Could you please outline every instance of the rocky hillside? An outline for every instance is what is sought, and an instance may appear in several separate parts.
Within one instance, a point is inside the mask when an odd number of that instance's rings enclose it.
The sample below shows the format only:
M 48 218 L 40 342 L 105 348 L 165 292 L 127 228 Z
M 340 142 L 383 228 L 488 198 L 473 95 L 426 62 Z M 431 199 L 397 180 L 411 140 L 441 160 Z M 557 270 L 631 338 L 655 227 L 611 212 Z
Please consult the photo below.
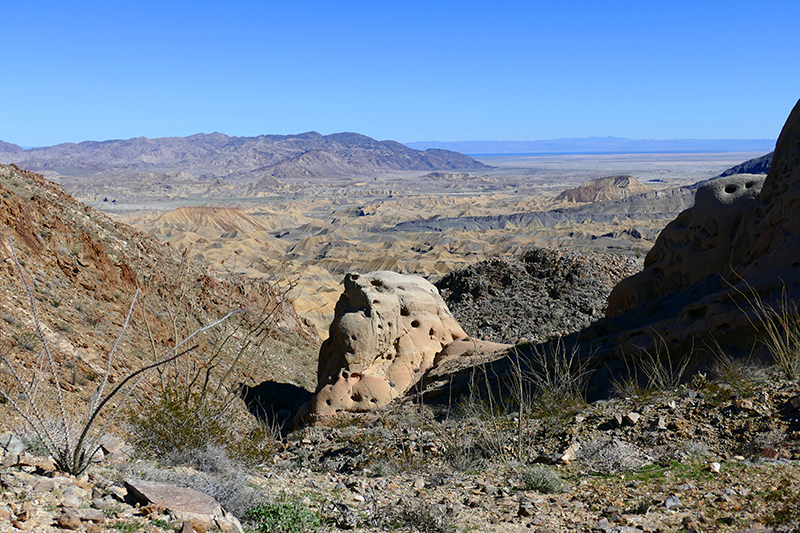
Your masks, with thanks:
M 620 280 L 636 273 L 640 267 L 635 259 L 609 254 L 535 248 L 514 259 L 489 259 L 448 274 L 436 284 L 450 310 L 469 335 L 490 341 L 513 344 L 522 339 L 535 342 L 540 342 L 581 330 L 604 315 L 608 294 Z
M 0 165 L 0 299 L 0 340 L 5 358 L 24 376 L 33 370 L 44 341 L 52 348 L 63 368 L 63 386 L 80 405 L 96 388 L 98 378 L 106 373 L 106 358 L 122 327 L 137 288 L 140 292 L 119 350 L 121 354 L 109 370 L 112 382 L 170 349 L 186 335 L 236 309 L 248 311 L 234 316 L 217 334 L 230 334 L 230 345 L 249 338 L 250 361 L 241 367 L 240 381 L 252 385 L 272 377 L 295 383 L 313 370 L 297 371 L 313 364 L 310 346 L 316 339 L 312 329 L 298 317 L 291 303 L 284 299 L 276 281 L 255 281 L 214 274 L 166 244 L 78 203 L 59 186 L 33 173 Z M 182 363 L 199 369 L 219 349 L 214 347 L 219 337 L 212 335 L 198 339 L 198 346 Z M 0 377 L 4 390 L 15 390 L 16 385 L 8 372 Z M 17 265 L 21 268 L 32 294 L 33 306 L 18 273 Z M 294 353 L 298 360 L 286 361 L 287 353 Z M 9 414 L 4 420 L 9 424 L 13 419 Z
M 646 186 L 633 177 L 634 176 L 611 176 L 594 179 L 587 182 L 576 188 L 566 190 L 558 195 L 556 200 L 578 203 L 621 200 L 633 196 L 653 191 L 652 187 Z
M 774 152 L 771 152 L 763 156 L 749 160 L 731 168 L 721 173 L 719 177 L 724 177 L 737 174 L 768 174 L 771 165 Z

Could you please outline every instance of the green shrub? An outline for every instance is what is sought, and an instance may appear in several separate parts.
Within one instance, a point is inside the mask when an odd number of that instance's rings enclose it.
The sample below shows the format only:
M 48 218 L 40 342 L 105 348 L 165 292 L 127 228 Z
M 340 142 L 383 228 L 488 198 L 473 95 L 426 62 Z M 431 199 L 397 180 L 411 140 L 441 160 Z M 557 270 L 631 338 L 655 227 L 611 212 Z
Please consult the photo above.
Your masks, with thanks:
M 534 490 L 543 494 L 552 494 L 561 493 L 566 490 L 566 484 L 554 470 L 541 465 L 536 465 L 526 470 L 522 476 L 523 485 L 526 490 Z
M 308 509 L 298 502 L 294 501 L 272 503 L 262 504 L 254 507 L 247 511 L 247 516 L 254 524 L 258 533 L 315 533 L 324 526 L 318 513 Z

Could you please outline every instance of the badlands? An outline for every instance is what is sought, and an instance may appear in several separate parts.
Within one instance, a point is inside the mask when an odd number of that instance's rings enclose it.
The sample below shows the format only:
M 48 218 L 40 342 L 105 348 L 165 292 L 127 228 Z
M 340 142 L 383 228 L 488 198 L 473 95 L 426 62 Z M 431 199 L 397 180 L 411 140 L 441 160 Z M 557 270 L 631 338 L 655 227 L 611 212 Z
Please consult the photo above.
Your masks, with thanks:
M 300 314 L 310 320 L 325 338 L 345 273 L 383 270 L 421 275 L 434 283 L 451 272 L 488 258 L 517 256 L 532 246 L 620 253 L 633 258 L 643 258 L 665 224 L 693 202 L 693 184 L 716 176 L 730 167 L 762 154 L 746 153 L 715 154 L 657 154 L 536 156 L 487 156 L 480 160 L 493 168 L 464 172 L 422 172 L 392 171 L 368 179 L 296 180 L 257 195 L 211 198 L 171 181 L 169 192 L 159 187 L 147 192 L 128 190 L 125 181 L 117 181 L 112 189 L 99 187 L 91 178 L 57 177 L 67 190 L 85 203 L 176 247 L 221 274 L 241 273 L 248 276 L 291 280 L 296 286 L 291 296 Z M 611 176 L 629 176 L 622 181 L 583 187 L 578 194 L 564 194 L 590 181 Z
M 224 178 L 166 168 L 104 169 L 70 158 L 70 168 L 27 161 L 63 187 L 13 165 L 0 167 L 3 212 L 2 339 L 9 371 L 4 374 L 0 527 L 8 531 L 242 531 L 242 526 L 259 531 L 594 531 L 601 532 L 798 531 L 800 386 L 789 370 L 770 364 L 762 342 L 750 358 L 740 350 L 758 331 L 740 306 L 748 297 L 780 302 L 777 272 L 793 272 L 791 246 L 796 224 L 798 107 L 782 132 L 769 175 L 738 174 L 708 182 L 729 168 L 764 154 L 668 154 L 483 157 L 474 162 L 435 151 L 414 170 L 366 169 L 347 157 L 341 139 L 310 135 L 289 141 L 335 144 L 327 151 L 319 148 Z M 56 353 L 41 394 L 70 414 L 83 412 L 106 382 L 116 383 L 187 334 L 230 309 L 242 311 L 186 353 L 186 359 L 147 378 L 118 423 L 102 428 L 85 469 L 66 474 L 62 455 L 25 430 L 17 416 L 45 403 L 23 385 L 43 370 L 35 353 Z M 689 361 L 691 332 L 720 337 L 720 351 L 706 343 L 703 361 Z M 108 348 L 128 325 L 133 333 L 118 344 L 124 356 L 113 362 Z M 785 276 L 787 295 L 796 298 L 796 278 Z M 267 435 L 251 413 L 273 423 Z M 208 144 L 229 142 L 219 136 L 200 139 Z M 721 326 L 735 316 L 736 332 Z M 130 303 L 139 287 L 143 304 Z M 697 270 L 685 265 L 700 257 Z

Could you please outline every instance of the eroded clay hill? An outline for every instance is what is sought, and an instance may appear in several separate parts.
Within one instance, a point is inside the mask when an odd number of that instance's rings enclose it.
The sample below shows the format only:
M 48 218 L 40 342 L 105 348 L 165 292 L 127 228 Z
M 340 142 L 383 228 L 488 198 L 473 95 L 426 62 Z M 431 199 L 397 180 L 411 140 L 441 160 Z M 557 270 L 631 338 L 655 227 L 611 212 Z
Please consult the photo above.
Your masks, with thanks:
M 585 203 L 612 200 L 622 200 L 634 196 L 647 193 L 655 189 L 643 184 L 632 176 L 622 175 L 604 177 L 591 180 L 575 188 L 566 190 L 557 196 L 557 200 L 580 203 Z

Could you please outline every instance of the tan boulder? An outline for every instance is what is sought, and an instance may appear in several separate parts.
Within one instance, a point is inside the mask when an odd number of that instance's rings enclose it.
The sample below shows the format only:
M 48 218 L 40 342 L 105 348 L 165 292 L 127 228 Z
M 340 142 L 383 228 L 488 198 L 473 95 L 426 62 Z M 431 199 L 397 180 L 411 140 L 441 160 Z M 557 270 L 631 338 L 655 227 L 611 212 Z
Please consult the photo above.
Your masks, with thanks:
M 425 372 L 433 366 L 437 355 L 454 340 L 467 338 L 466 334 L 451 314 L 434 286 L 421 277 L 384 271 L 365 274 L 349 273 L 344 280 L 344 290 L 337 304 L 328 339 L 321 345 L 318 367 L 318 387 L 310 405 L 301 415 L 323 416 L 343 411 L 362 412 L 385 406 L 416 384 Z

